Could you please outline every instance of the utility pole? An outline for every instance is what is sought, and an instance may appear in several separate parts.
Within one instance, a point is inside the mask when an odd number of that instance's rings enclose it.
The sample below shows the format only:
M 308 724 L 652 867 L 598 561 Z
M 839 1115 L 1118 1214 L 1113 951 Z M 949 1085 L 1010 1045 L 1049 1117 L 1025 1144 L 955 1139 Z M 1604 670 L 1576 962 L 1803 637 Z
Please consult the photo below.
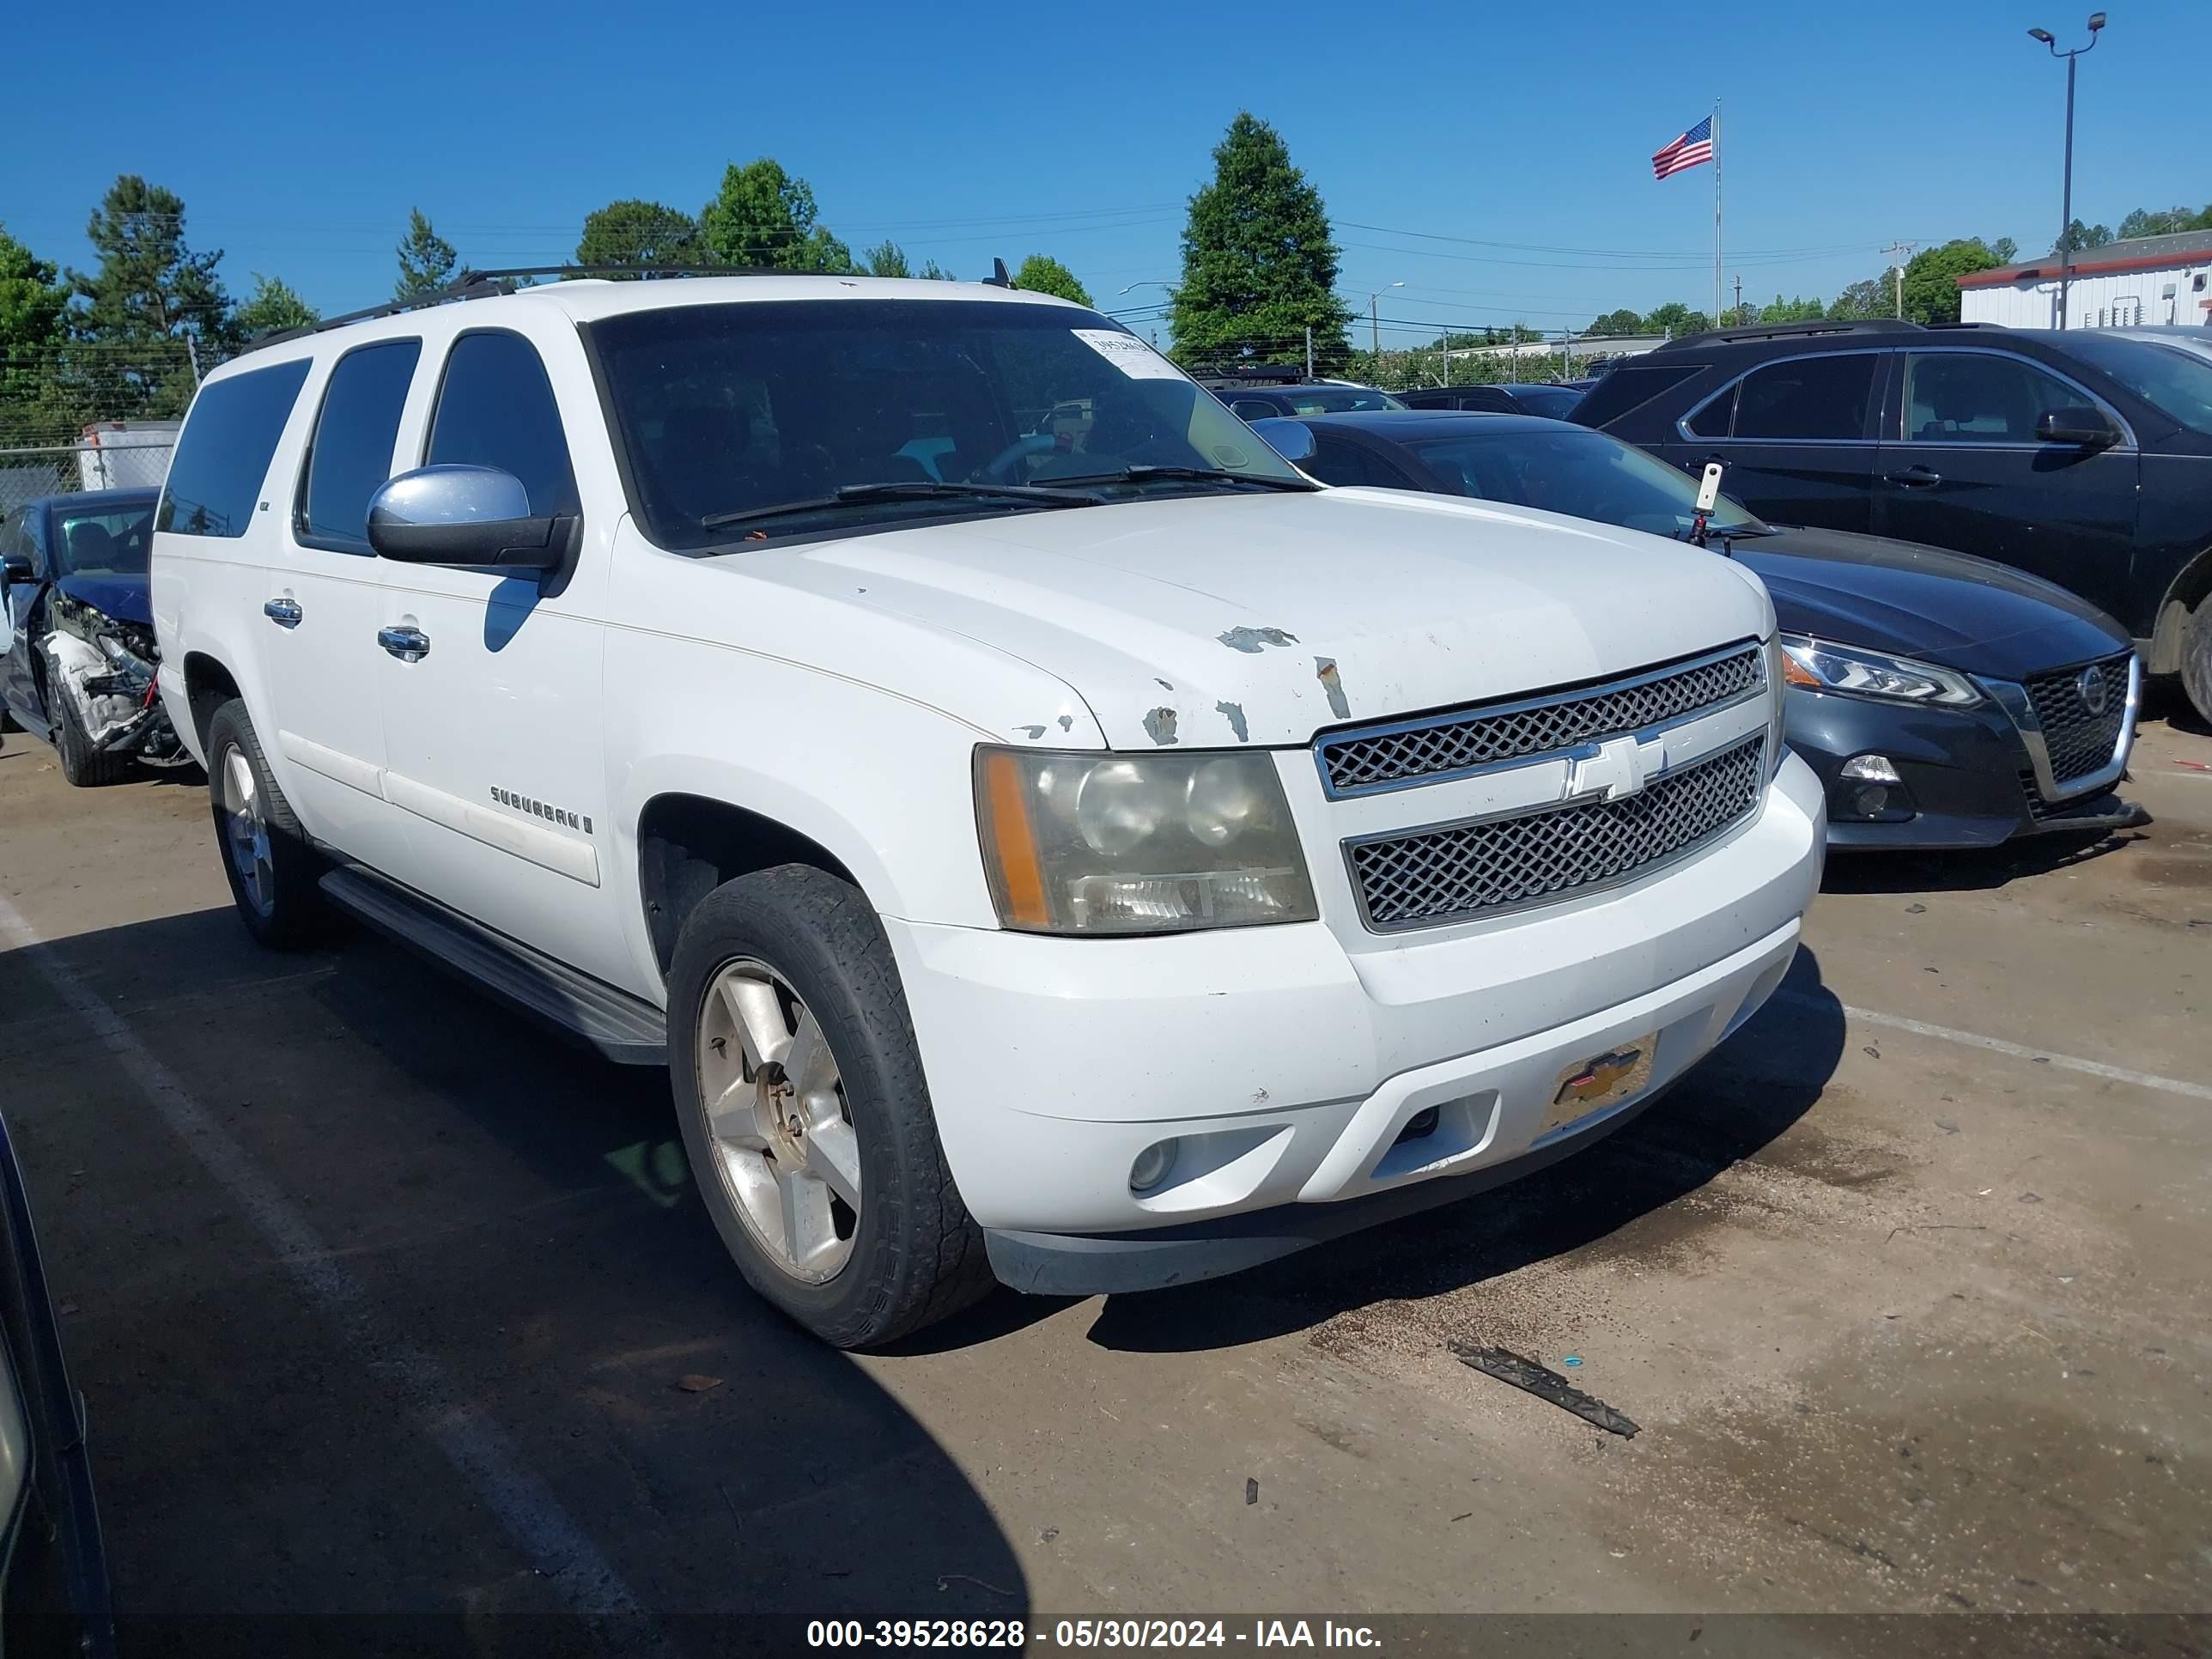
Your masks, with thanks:
M 1310 384 L 1314 378 L 1314 352 L 1312 327 L 1309 323 L 1304 329 L 1305 365 L 1306 379 Z
M 194 337 L 188 331 L 185 336 L 185 342 L 187 347 L 188 359 L 195 388 L 200 384 L 201 374 Z
M 1379 291 L 1370 291 L 1370 345 L 1372 358 L 1371 371 L 1378 382 L 1381 375 L 1379 339 Z M 1388 284 L 1389 289 L 1394 289 L 1406 285 L 1402 280 Z
M 1734 279 L 1735 307 L 1733 321 L 1740 325 L 1742 320 L 1741 279 L 1740 276 Z
M 1894 255 L 1895 317 L 1902 321 L 1902 280 L 1905 261 L 1919 247 L 1917 243 L 1908 241 L 1898 241 L 1887 246 L 1881 251 L 1887 255 Z
M 2054 58 L 2063 58 L 2067 67 L 2067 93 L 2064 139 L 2062 231 L 2059 241 L 2060 270 L 2056 325 L 2060 331 L 2068 327 L 2068 301 L 2074 253 L 2070 202 L 2076 58 L 2094 49 L 2107 16 L 2100 10 L 2092 14 L 2087 22 L 2090 36 L 2088 45 L 2061 54 L 2051 33 L 2039 27 L 2028 30 L 2030 36 L 2045 46 Z

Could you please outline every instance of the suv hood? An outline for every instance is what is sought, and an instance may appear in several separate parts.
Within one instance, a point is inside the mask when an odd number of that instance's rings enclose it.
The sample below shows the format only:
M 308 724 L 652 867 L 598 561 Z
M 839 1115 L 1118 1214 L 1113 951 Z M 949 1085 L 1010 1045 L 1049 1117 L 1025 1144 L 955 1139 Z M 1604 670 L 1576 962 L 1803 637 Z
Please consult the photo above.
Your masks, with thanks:
M 1770 632 L 1772 611 L 1757 580 L 1729 561 L 1655 537 L 1552 514 L 1403 492 L 1342 489 L 1308 494 L 1201 495 L 988 518 L 724 556 L 715 564 L 973 639 L 1054 675 L 1085 700 L 1110 746 L 1304 744 L 1318 729 L 1529 692 L 1626 672 Z M 1060 736 L 1047 709 L 1007 709 L 994 722 L 1034 741 Z
M 1973 556 L 1893 539 L 1822 529 L 1786 528 L 1778 535 L 1735 542 L 1734 557 L 1765 582 L 1783 630 L 1923 660 L 1986 677 L 2014 680 L 2128 649 L 2130 641 L 2125 629 L 2088 602 L 2039 578 Z

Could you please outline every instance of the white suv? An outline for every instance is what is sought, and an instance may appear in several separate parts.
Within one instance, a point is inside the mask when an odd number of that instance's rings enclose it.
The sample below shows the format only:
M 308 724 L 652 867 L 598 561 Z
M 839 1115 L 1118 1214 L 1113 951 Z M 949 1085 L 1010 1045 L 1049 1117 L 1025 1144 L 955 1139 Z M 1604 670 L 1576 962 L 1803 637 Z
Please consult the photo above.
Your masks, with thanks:
M 1641 533 L 1464 501 L 1316 486 L 1151 348 L 1093 311 L 990 285 L 760 276 L 547 285 L 355 321 L 252 350 L 208 376 L 185 424 L 158 518 L 151 575 L 167 707 L 210 773 L 216 834 L 244 924 L 272 946 L 301 942 L 336 904 L 618 1060 L 667 1066 L 698 1191 L 750 1283 L 831 1343 L 877 1345 L 951 1311 L 997 1278 L 1024 1290 L 1084 1293 L 1190 1281 L 1492 1185 L 1617 1127 L 1749 1016 L 1785 973 L 1823 856 L 1820 788 L 1779 742 L 1773 612 L 1759 582 L 1724 559 Z

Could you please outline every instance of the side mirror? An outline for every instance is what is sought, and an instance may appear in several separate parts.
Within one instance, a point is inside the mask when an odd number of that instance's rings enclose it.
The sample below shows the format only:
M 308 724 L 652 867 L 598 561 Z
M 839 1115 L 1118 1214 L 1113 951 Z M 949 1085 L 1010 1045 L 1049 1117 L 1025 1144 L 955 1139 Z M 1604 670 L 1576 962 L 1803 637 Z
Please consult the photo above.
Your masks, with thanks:
M 1317 445 L 1310 428 L 1303 422 L 1291 417 L 1276 416 L 1250 422 L 1253 431 L 1259 435 L 1285 460 L 1297 465 L 1309 461 L 1316 454 Z
M 33 574 L 30 559 L 26 555 L 10 554 L 0 560 L 0 579 L 9 582 L 28 582 Z
M 556 533 L 564 521 L 553 517 L 533 517 L 525 487 L 511 474 L 495 468 L 448 465 L 428 466 L 397 476 L 380 486 L 369 499 L 366 534 L 371 548 L 381 558 L 416 564 L 551 569 L 565 562 L 567 538 Z
M 2039 441 L 2097 448 L 2106 447 L 2118 441 L 2119 435 L 2100 410 L 2084 406 L 2046 410 L 2037 418 L 2036 436 Z

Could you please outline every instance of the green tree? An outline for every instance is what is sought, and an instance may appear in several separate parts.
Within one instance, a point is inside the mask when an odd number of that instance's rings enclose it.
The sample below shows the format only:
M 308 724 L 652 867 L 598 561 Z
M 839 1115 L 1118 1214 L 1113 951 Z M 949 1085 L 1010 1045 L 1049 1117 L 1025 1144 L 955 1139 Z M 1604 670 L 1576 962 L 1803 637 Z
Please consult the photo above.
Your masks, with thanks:
M 1182 279 L 1171 295 L 1176 357 L 1187 363 L 1224 362 L 1239 359 L 1291 361 L 1303 356 L 1309 329 L 1317 372 L 1330 373 L 1347 361 L 1350 310 L 1334 292 L 1340 274 L 1339 256 L 1322 198 L 1291 161 L 1280 135 L 1249 112 L 1240 112 L 1213 153 L 1214 179 L 1191 197 L 1182 240 Z
M 1681 302 L 1674 301 L 1662 305 L 1643 316 L 1638 331 L 1646 334 L 1665 334 L 1675 339 L 1711 330 L 1714 324 L 1705 313 L 1691 309 Z
M 408 234 L 396 247 L 399 274 L 393 295 L 395 301 L 404 301 L 422 298 L 450 285 L 454 281 L 458 259 L 454 246 L 436 234 L 429 219 L 417 208 L 410 208 Z
M 1824 316 L 1825 307 L 1820 299 L 1800 296 L 1785 300 L 1778 294 L 1771 303 L 1758 308 L 1755 320 L 1762 325 L 1819 320 Z
M 2102 224 L 2088 226 L 2078 218 L 2073 221 L 2066 231 L 2054 246 L 2052 252 L 2058 252 L 2070 247 L 2075 253 L 2104 246 L 2113 240 L 2113 234 L 2109 228 Z
M 2116 236 L 2119 240 L 2174 234 L 2212 228 L 2212 204 L 2202 209 L 2194 210 L 2180 204 L 2166 210 L 2139 209 L 2131 211 L 2121 222 Z
M 164 418 L 181 414 L 197 382 L 194 356 L 204 368 L 220 357 L 231 342 L 230 302 L 217 274 L 221 250 L 196 253 L 185 240 L 185 207 L 175 193 L 128 174 L 118 176 L 88 222 L 86 235 L 100 261 L 91 274 L 71 270 L 65 276 L 76 301 L 69 320 L 85 349 L 71 348 L 70 399 L 85 418 Z
M 953 281 L 957 279 L 951 272 L 942 270 L 933 258 L 925 261 L 915 275 L 919 279 Z
M 0 445 L 37 442 L 42 438 L 74 432 L 78 423 L 63 406 L 58 382 L 70 291 L 54 264 L 41 259 L 0 228 Z
M 2002 264 L 2011 264 L 2017 259 L 2018 247 L 2015 240 L 2010 237 L 2001 237 L 1986 242 L 1991 252 Z
M 576 264 L 587 266 L 635 265 L 685 265 L 703 263 L 697 222 L 688 214 L 661 204 L 632 198 L 611 203 L 586 215 L 574 256 Z
M 1893 279 L 1886 274 L 1850 283 L 1828 307 L 1826 314 L 1830 319 L 1847 321 L 1892 317 L 1894 313 Z
M 1903 281 L 1904 311 L 1906 319 L 1923 324 L 1958 322 L 1961 311 L 1961 297 L 1957 280 L 1960 276 L 1999 267 L 2002 263 L 1988 244 L 1978 238 L 1957 240 L 1917 252 L 1905 265 Z
M 818 210 L 813 193 L 805 180 L 789 174 L 774 158 L 763 157 L 743 166 L 728 164 L 718 193 L 699 214 L 700 238 L 711 261 L 744 267 L 845 274 L 855 270 L 848 246 L 818 223 Z
M 887 240 L 865 251 L 860 262 L 862 270 L 868 275 L 884 277 L 908 278 L 915 274 L 906 255 L 895 241 Z
M 321 322 L 321 313 L 284 282 L 254 272 L 255 289 L 251 298 L 238 307 L 233 321 L 240 337 L 248 341 L 260 335 L 310 327 Z
M 1054 257 L 1033 253 L 1026 258 L 1012 278 L 1015 288 L 1055 295 L 1087 307 L 1094 303 L 1091 295 L 1069 269 Z
M 1632 309 L 1623 307 L 1604 313 L 1595 319 L 1585 331 L 1589 335 L 1613 337 L 1633 336 L 1641 331 L 1643 322 L 1642 315 Z

